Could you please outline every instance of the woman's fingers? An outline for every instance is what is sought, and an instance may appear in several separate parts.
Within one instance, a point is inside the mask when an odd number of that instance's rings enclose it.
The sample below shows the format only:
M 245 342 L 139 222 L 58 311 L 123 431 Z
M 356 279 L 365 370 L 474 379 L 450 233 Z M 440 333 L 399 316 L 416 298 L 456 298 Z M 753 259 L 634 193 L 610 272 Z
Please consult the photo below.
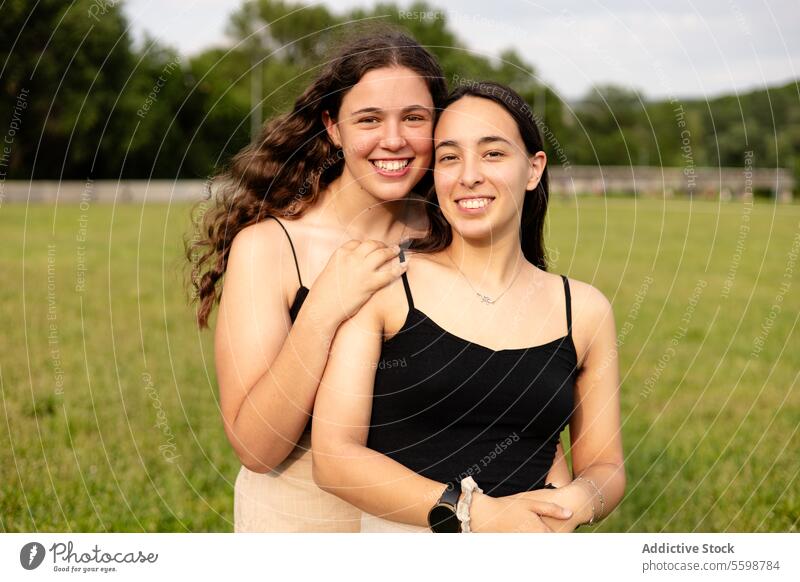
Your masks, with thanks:
M 572 512 L 568 509 L 554 503 L 539 501 L 531 501 L 529 508 L 540 516 L 546 516 L 563 520 L 570 518 L 572 516 Z
M 399 255 L 400 251 L 399 245 L 393 245 L 382 248 L 377 248 L 368 254 L 365 260 L 367 265 L 373 269 L 377 269 L 383 266 L 388 262 L 393 260 Z
M 352 316 L 375 292 L 396 280 L 407 270 L 407 260 L 402 263 L 397 259 L 402 249 L 397 245 L 388 246 L 381 241 L 373 240 L 360 241 L 351 239 L 339 247 L 315 282 L 314 287 L 317 291 L 316 295 L 325 296 L 328 307 L 343 319 Z M 318 291 L 321 287 L 328 292 Z
M 369 254 L 378 249 L 386 248 L 385 243 L 375 240 L 369 239 L 361 242 L 355 252 L 363 258 L 366 258 Z
M 394 281 L 407 271 L 408 262 L 400 263 L 396 261 L 389 266 L 382 269 L 379 269 L 375 275 L 375 280 L 378 288 L 382 288 Z

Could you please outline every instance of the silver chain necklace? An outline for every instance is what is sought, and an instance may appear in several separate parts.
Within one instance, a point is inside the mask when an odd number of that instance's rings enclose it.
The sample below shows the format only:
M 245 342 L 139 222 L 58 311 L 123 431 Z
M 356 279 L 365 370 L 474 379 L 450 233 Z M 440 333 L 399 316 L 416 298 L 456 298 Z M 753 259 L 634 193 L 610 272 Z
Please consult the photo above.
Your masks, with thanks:
M 446 255 L 451 262 L 456 268 L 472 289 L 481 300 L 482 303 L 492 305 L 499 301 L 508 290 L 512 287 L 522 270 L 522 262 L 521 264 L 509 285 L 496 298 L 492 299 L 490 296 L 483 294 L 476 290 L 469 279 L 450 256 L 449 253 L 445 252 Z

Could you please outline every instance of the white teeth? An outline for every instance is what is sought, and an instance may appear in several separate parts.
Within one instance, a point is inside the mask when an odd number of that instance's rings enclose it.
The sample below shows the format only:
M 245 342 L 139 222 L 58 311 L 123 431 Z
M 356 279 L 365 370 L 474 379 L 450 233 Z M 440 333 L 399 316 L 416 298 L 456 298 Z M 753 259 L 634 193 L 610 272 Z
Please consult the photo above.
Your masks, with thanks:
M 491 202 L 491 198 L 473 198 L 469 199 L 463 199 L 458 201 L 458 205 L 464 208 L 471 209 L 482 208 L 486 206 Z
M 405 168 L 409 164 L 410 160 L 406 159 L 401 161 L 392 161 L 376 160 L 372 162 L 375 166 L 381 169 L 388 171 L 398 171 Z

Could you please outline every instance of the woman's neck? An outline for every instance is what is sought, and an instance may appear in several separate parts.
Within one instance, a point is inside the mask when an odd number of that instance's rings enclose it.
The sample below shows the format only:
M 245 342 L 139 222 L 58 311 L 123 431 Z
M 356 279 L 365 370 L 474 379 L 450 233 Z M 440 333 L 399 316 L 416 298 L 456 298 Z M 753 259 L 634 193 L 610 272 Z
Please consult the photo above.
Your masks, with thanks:
M 335 179 L 322 194 L 320 207 L 330 223 L 342 229 L 348 239 L 366 240 L 370 239 L 384 241 L 388 243 L 400 242 L 390 239 L 398 234 L 397 223 L 405 219 L 407 211 L 407 198 L 387 202 L 379 200 L 361 187 L 358 182 L 343 175 Z
M 524 266 L 526 260 L 522 252 L 520 239 L 518 233 L 495 238 L 490 241 L 476 241 L 465 239 L 453 231 L 453 239 L 451 244 L 443 251 L 469 280 L 472 285 L 486 293 L 501 291 L 506 288 Z

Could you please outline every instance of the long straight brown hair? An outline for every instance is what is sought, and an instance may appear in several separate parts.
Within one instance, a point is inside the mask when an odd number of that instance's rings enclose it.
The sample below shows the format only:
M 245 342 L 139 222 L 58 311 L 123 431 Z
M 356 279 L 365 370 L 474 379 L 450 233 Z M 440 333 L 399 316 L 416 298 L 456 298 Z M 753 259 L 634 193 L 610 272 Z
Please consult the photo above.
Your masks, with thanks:
M 419 74 L 426 81 L 436 111 L 440 109 L 447 93 L 444 75 L 435 57 L 408 35 L 388 25 L 372 25 L 366 35 L 363 30 L 354 31 L 334 55 L 322 68 L 318 76 L 296 101 L 290 113 L 276 117 L 265 124 L 258 138 L 235 155 L 227 167 L 212 178 L 211 187 L 215 194 L 212 206 L 195 221 L 195 236 L 186 243 L 186 257 L 190 264 L 190 281 L 192 300 L 197 301 L 197 321 L 200 328 L 207 327 L 210 314 L 221 293 L 219 283 L 225 271 L 233 238 L 244 228 L 272 216 L 297 218 L 317 202 L 320 194 L 343 171 L 345 154 L 329 140 L 322 119 L 322 113 L 327 110 L 334 119 L 338 116 L 343 97 L 368 71 L 391 66 L 403 66 Z M 429 171 L 416 187 L 422 192 L 428 190 L 432 181 Z
M 516 123 L 526 148 L 528 156 L 544 150 L 542 138 L 531 110 L 522 97 L 509 87 L 495 82 L 482 81 L 464 83 L 453 90 L 444 102 L 441 111 L 466 96 L 471 96 L 489 100 L 500 105 L 509 113 Z M 549 197 L 548 172 L 546 167 L 536 188 L 526 191 L 521 215 L 520 234 L 522 250 L 526 260 L 543 270 L 547 271 L 547 258 L 544 251 L 543 232 Z M 452 241 L 452 228 L 445 218 L 437 201 L 435 190 L 431 187 L 427 194 L 426 210 L 429 222 L 429 229 L 426 236 L 412 241 L 409 248 L 419 252 L 438 252 L 448 247 Z

